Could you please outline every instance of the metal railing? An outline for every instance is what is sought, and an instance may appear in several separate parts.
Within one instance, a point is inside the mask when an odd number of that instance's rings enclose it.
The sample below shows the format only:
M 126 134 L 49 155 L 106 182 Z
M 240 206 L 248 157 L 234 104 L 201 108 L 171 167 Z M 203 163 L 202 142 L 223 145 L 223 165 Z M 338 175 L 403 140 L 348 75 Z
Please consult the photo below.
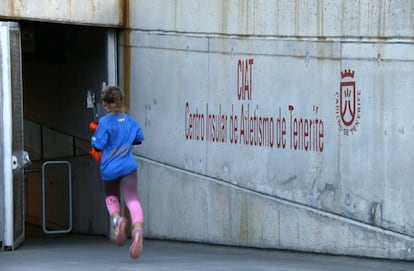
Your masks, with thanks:
M 42 228 L 44 233 L 49 234 L 54 234 L 69 233 L 72 229 L 73 222 L 72 205 L 72 181 L 71 164 L 67 161 L 47 161 L 42 164 L 41 174 L 42 180 Z M 67 169 L 68 179 L 68 221 L 69 221 L 67 229 L 57 230 L 51 230 L 47 229 L 46 206 L 46 168 L 50 165 L 66 165 Z
M 41 169 L 25 169 L 25 173 L 29 173 L 38 172 L 41 174 L 42 202 L 42 228 L 44 233 L 49 234 L 54 234 L 69 233 L 72 229 L 73 225 L 72 196 L 72 171 L 70 162 L 62 160 L 45 160 L 53 158 L 59 159 L 59 157 L 44 157 L 44 147 L 45 136 L 44 132 L 46 128 L 47 129 L 63 136 L 72 137 L 72 153 L 64 157 L 75 157 L 79 155 L 78 151 L 80 150 L 80 155 L 88 155 L 88 151 L 80 148 L 75 142 L 89 142 L 82 138 L 51 128 L 45 126 L 41 124 L 31 121 L 34 124 L 39 126 L 40 138 L 39 146 L 40 152 L 40 161 L 44 161 L 42 164 Z M 68 186 L 68 223 L 67 228 L 61 229 L 49 229 L 47 225 L 47 192 L 46 186 L 47 182 L 46 171 L 49 166 L 55 166 L 60 165 L 66 166 L 67 170 Z

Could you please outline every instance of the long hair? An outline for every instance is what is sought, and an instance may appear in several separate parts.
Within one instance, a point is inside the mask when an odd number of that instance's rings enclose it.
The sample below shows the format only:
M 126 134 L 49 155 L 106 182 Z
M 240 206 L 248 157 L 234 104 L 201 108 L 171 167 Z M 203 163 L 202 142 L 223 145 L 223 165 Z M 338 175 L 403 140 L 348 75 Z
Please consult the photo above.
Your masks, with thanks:
M 124 104 L 124 96 L 121 90 L 118 86 L 110 85 L 109 85 L 102 89 L 101 94 L 102 101 L 105 102 L 107 107 L 108 111 L 113 113 L 115 112 L 119 112 L 126 113 L 127 109 Z

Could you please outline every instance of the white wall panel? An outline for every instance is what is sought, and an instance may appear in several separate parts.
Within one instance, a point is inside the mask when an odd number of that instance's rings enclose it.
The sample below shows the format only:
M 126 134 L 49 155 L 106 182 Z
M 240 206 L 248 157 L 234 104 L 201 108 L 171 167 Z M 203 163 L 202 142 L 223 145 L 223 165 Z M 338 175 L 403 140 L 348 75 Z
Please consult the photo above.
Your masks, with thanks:
M 212 0 L 208 1 L 196 0 L 179 0 L 167 1 L 135 0 L 130 3 L 130 16 L 129 24 L 131 28 L 198 33 L 215 33 L 245 35 L 292 36 L 299 37 L 365 37 L 376 38 L 380 37 L 403 38 L 408 38 L 413 36 L 414 3 L 409 0 L 387 1 L 366 0 L 348 1 L 327 0 L 321 1 L 317 0 L 307 1 L 297 0 L 291 1 L 241 0 Z

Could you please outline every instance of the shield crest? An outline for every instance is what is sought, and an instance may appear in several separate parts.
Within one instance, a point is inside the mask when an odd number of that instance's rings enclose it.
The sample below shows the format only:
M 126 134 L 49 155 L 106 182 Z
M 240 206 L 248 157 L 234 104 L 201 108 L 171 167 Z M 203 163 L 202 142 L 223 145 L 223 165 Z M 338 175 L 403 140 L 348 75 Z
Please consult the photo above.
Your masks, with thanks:
M 347 126 L 351 126 L 355 119 L 356 113 L 356 92 L 355 83 L 356 82 L 353 81 L 349 82 L 341 82 L 340 85 L 340 113 L 341 119 L 344 125 Z

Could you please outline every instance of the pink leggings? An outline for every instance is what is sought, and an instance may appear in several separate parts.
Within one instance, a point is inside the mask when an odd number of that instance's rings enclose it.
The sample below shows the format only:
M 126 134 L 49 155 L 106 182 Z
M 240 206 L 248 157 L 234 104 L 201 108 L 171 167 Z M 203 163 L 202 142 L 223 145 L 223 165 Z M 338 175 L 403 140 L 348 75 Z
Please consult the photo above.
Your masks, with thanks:
M 106 203 L 107 209 L 110 215 L 116 212 L 120 212 L 120 208 L 119 191 L 121 190 L 126 205 L 129 210 L 133 224 L 139 223 L 143 223 L 143 213 L 141 205 L 138 199 L 137 190 L 137 171 L 135 171 L 130 174 L 121 178 L 111 181 L 104 181 L 103 184 L 106 197 L 105 201 Z

